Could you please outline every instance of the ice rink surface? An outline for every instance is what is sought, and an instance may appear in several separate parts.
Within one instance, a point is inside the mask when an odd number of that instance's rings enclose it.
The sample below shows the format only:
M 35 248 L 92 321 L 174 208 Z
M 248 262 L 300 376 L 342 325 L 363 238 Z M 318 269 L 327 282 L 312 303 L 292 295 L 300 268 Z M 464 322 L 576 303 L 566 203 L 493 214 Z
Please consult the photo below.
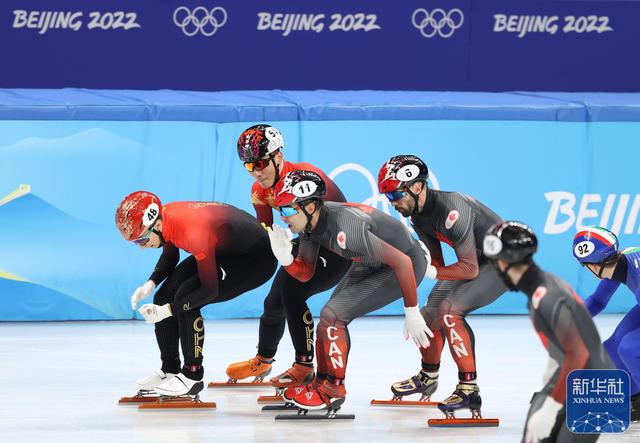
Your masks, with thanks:
M 437 429 L 427 427 L 427 418 L 442 418 L 437 408 L 394 408 L 369 406 L 370 399 L 390 399 L 390 383 L 416 374 L 420 367 L 419 354 L 413 343 L 402 340 L 402 317 L 374 317 L 355 320 L 350 327 L 352 346 L 347 374 L 347 400 L 341 412 L 356 414 L 354 421 L 325 421 L 275 422 L 273 413 L 263 413 L 256 401 L 258 395 L 272 395 L 268 388 L 204 389 L 202 400 L 217 402 L 217 410 L 140 411 L 134 406 L 117 406 L 118 397 L 135 394 L 134 380 L 149 374 L 160 366 L 152 326 L 139 321 L 20 323 L 0 323 L 0 360 L 4 368 L 0 389 L 0 442 L 77 442 L 88 443 L 111 442 L 324 442 L 330 443 L 374 441 L 395 442 L 519 442 L 529 401 L 533 392 L 541 387 L 541 378 L 546 362 L 546 354 L 527 316 L 471 316 L 469 321 L 475 332 L 479 382 L 483 403 L 482 416 L 500 418 L 500 426 L 496 428 Z M 226 381 L 225 368 L 229 362 L 247 359 L 255 354 L 258 320 L 206 321 L 205 362 L 205 381 Z M 443 355 L 439 388 L 433 400 L 441 400 L 453 391 L 458 373 L 446 346 Z M 274 374 L 287 368 L 294 358 L 289 336 L 285 333 L 274 366 Z M 623 434 L 600 437 L 600 442 L 640 442 L 640 424 L 634 424 Z M 602 337 L 606 339 L 622 316 L 601 315 L 595 319 Z

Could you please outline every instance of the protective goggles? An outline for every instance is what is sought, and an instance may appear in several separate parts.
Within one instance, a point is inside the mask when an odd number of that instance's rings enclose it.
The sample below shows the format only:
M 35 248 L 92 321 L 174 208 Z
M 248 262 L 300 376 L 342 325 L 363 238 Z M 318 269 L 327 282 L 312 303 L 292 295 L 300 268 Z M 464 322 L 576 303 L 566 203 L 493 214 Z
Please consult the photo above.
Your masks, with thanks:
M 385 195 L 389 201 L 393 202 L 398 200 L 406 196 L 408 192 L 400 191 L 396 190 L 396 191 L 385 193 Z
M 145 245 L 150 239 L 150 237 L 151 233 L 155 233 L 160 236 L 160 232 L 156 230 L 155 230 L 152 225 L 145 233 L 139 237 L 135 239 L 131 240 L 134 244 L 141 246 Z
M 284 217 L 290 217 L 298 213 L 298 209 L 294 207 L 290 206 L 285 206 L 281 207 L 277 207 L 280 214 Z
M 252 172 L 256 171 L 260 171 L 266 168 L 269 164 L 271 160 L 271 157 L 270 157 L 266 159 L 260 159 L 255 161 L 249 162 L 244 162 L 244 166 L 247 171 Z
M 143 235 L 137 238 L 132 240 L 133 243 L 140 246 L 145 245 L 150 240 L 150 236 L 152 232 L 151 230 L 147 230 Z

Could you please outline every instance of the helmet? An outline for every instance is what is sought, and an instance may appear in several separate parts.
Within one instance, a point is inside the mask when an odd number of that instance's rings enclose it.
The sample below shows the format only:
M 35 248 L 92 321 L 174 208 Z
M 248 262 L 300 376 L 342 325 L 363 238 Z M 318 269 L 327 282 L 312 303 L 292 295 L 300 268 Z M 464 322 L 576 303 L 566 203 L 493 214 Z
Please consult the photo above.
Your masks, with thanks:
M 240 136 L 237 142 L 237 149 L 240 160 L 244 162 L 251 162 L 257 160 L 282 148 L 284 144 L 282 135 L 275 127 L 264 124 L 259 124 L 246 129 Z
M 299 170 L 295 170 L 287 174 L 277 185 L 275 191 L 275 205 L 279 207 L 301 202 L 314 198 L 321 199 L 326 195 L 326 184 L 320 175 L 313 171 Z
M 427 181 L 428 177 L 428 169 L 425 163 L 419 157 L 412 155 L 399 155 L 391 158 L 381 167 L 378 176 L 378 188 L 380 193 L 389 193 L 406 186 L 413 182 L 418 180 Z
M 502 260 L 510 264 L 514 264 L 519 263 L 531 257 L 537 250 L 538 243 L 536 236 L 530 227 L 522 223 L 514 221 L 507 221 L 495 224 L 486 232 L 483 242 L 483 251 L 485 256 L 491 260 Z
M 136 191 L 126 196 L 122 201 L 116 210 L 115 219 L 116 225 L 124 239 L 131 241 L 137 239 L 148 229 L 154 224 L 160 215 L 162 206 L 160 200 L 155 194 L 144 191 Z
M 611 258 L 617 256 L 618 250 L 618 239 L 614 233 L 602 227 L 589 227 L 577 233 L 574 238 L 573 243 L 573 256 L 581 263 L 595 263 L 606 262 Z

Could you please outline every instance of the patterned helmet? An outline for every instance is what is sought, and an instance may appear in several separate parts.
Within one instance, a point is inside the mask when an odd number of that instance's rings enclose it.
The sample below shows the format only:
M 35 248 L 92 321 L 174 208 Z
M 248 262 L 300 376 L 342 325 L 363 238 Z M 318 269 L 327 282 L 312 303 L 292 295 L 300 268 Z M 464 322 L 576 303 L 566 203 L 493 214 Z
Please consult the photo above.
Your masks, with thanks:
M 605 262 L 618 254 L 618 239 L 614 233 L 602 227 L 589 227 L 577 233 L 574 238 L 573 243 L 573 256 L 581 263 L 598 263 Z
M 378 175 L 378 188 L 380 193 L 389 193 L 395 191 L 400 188 L 407 186 L 411 183 L 418 180 L 427 181 L 429 173 L 426 165 L 419 157 L 412 155 L 398 155 L 389 159 L 381 168 Z
M 146 191 L 136 191 L 126 196 L 120 204 L 116 211 L 115 218 L 115 222 L 118 229 L 125 240 L 131 241 L 138 238 L 156 222 L 161 212 L 162 207 L 160 199 L 154 194 Z
M 314 171 L 296 170 L 289 173 L 281 180 L 278 183 L 275 190 L 275 203 L 276 207 L 289 206 L 294 203 L 302 202 L 313 198 L 322 199 L 326 194 L 326 185 L 323 179 Z
M 246 129 L 240 136 L 237 142 L 237 149 L 240 160 L 244 162 L 252 162 L 264 157 L 269 154 L 274 152 L 279 149 L 283 148 L 284 144 L 282 135 L 275 127 L 264 124 L 259 124 Z
M 485 256 L 491 260 L 503 260 L 509 264 L 513 264 L 521 262 L 532 256 L 537 250 L 538 243 L 536 236 L 530 227 L 522 223 L 514 221 L 507 221 L 495 224 L 486 232 L 483 242 L 483 251 Z

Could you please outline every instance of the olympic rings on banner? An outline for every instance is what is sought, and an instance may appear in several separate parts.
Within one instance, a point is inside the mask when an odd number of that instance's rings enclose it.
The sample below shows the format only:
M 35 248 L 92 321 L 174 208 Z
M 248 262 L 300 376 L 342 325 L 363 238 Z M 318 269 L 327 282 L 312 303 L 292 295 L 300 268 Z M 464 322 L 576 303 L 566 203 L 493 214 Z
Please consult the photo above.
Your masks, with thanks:
M 433 37 L 437 34 L 444 38 L 450 38 L 456 30 L 461 27 L 464 22 L 464 14 L 460 9 L 456 8 L 446 12 L 442 9 L 438 8 L 430 12 L 422 8 L 418 8 L 412 13 L 411 21 L 414 27 L 418 29 L 425 38 L 429 38 Z
M 174 10 L 173 19 L 175 25 L 182 29 L 183 33 L 190 37 L 200 33 L 205 36 L 211 36 L 215 34 L 219 28 L 223 26 L 227 21 L 228 16 L 226 10 L 220 6 L 215 7 L 210 10 L 202 6 L 197 7 L 192 11 L 184 5 Z

